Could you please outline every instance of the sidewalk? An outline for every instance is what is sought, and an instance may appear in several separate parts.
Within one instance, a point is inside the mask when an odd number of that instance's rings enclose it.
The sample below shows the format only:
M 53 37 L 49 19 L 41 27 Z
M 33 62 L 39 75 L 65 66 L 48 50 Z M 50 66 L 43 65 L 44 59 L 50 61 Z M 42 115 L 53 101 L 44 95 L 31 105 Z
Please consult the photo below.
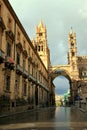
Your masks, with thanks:
M 32 109 L 31 110 L 27 110 L 17 111 L 19 112 L 16 111 L 12 112 L 8 111 L 10 112 L 0 113 L 0 118 L 2 118 L 14 115 L 19 114 L 26 112 L 30 111 L 28 112 L 35 111 L 37 109 Z
M 26 109 L 26 110 L 22 110 L 22 111 L 14 111 L 14 112 L 10 112 L 10 111 L 5 113 L 0 113 L 0 118 L 4 118 L 4 117 L 12 116 L 12 115 L 21 114 L 21 113 L 26 113 L 26 112 L 34 112 L 34 111 L 38 111 L 39 110 L 39 111 L 43 111 L 44 110 L 45 111 L 46 109 L 49 109 L 54 107 L 44 107 L 44 108 L 33 108 L 33 109 L 29 109 L 29 110 Z M 55 108 L 55 107 L 54 108 Z
M 82 104 L 78 104 L 78 101 L 75 105 L 77 108 L 78 109 L 83 112 L 86 113 L 87 113 L 87 111 L 85 107 L 82 107 Z M 79 107 L 79 105 L 80 105 L 80 106 Z

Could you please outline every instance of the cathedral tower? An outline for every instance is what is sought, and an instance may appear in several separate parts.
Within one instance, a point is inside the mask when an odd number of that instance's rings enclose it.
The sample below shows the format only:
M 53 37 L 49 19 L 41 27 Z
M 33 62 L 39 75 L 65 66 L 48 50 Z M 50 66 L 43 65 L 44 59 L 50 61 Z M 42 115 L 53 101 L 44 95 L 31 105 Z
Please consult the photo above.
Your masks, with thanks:
M 36 28 L 36 38 L 35 47 L 42 61 L 47 69 L 48 69 L 50 62 L 50 53 L 47 43 L 47 32 L 45 24 L 44 26 L 41 20 L 39 24 Z
M 68 64 L 70 64 L 70 71 L 73 72 L 73 75 L 77 75 L 76 77 L 78 77 L 78 72 L 77 61 L 77 48 L 76 37 L 76 33 L 73 32 L 72 27 L 69 33 L 68 40 L 69 51 L 68 54 Z

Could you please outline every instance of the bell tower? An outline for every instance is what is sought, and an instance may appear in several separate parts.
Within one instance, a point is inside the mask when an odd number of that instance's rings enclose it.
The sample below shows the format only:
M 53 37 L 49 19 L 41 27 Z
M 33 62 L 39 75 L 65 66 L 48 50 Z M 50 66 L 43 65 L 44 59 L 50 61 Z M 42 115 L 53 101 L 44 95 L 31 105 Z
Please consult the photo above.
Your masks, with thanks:
M 76 34 L 77 33 L 73 32 L 72 27 L 71 29 L 68 36 L 68 44 L 69 48 L 68 57 L 68 64 L 70 64 L 70 68 L 71 74 L 73 71 L 73 76 L 76 75 L 74 76 L 78 77 L 78 73 L 77 60 L 78 60 L 77 57 L 77 47 L 76 38 Z
M 48 67 L 50 63 L 50 53 L 47 43 L 47 32 L 46 27 L 47 26 L 43 25 L 42 19 L 39 24 L 36 28 L 36 49 L 42 61 L 47 69 L 48 69 Z

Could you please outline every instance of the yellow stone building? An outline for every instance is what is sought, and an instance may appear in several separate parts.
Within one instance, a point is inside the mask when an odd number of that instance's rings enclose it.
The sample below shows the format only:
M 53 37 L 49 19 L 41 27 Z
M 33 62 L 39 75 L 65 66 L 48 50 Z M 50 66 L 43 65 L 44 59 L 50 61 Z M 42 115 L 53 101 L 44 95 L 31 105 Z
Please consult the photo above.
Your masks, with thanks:
M 29 37 L 15 13 L 8 0 L 0 0 L 0 76 L 1 74 L 0 81 L 0 111 L 5 110 L 3 109 L 14 111 L 14 110 L 27 109 L 34 108 L 38 106 L 40 107 L 45 106 L 51 105 L 53 103 L 49 103 L 51 99 L 50 100 L 50 96 L 52 93 L 52 89 L 54 89 L 55 88 L 53 84 L 52 85 L 49 79 L 49 73 L 48 69 L 50 62 L 50 53 L 47 45 L 47 41 L 46 26 L 45 28 L 41 21 L 40 24 L 36 29 L 36 38 L 35 42 L 30 40 Z M 40 28 L 42 29 L 42 32 L 39 32 Z M 35 47 L 34 43 L 37 43 Z

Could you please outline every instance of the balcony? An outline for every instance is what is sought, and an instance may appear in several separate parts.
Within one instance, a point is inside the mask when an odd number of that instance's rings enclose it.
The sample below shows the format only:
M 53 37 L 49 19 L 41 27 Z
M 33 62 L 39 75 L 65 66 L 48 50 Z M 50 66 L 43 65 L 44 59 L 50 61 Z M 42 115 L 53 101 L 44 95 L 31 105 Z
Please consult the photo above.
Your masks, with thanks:
M 7 69 L 14 70 L 14 69 L 15 65 L 14 67 L 15 61 L 10 57 L 6 56 L 5 61 L 5 68 Z
M 37 84 L 47 91 L 49 91 L 48 87 L 43 84 L 37 80 Z
M 0 64 L 4 62 L 5 58 L 5 54 L 0 48 Z
M 24 74 L 23 73 L 23 67 L 19 65 L 17 65 L 16 68 L 16 72 L 20 75 Z
M 36 82 L 36 78 L 35 78 L 31 75 L 29 75 L 28 79 L 30 80 L 28 81 Z

